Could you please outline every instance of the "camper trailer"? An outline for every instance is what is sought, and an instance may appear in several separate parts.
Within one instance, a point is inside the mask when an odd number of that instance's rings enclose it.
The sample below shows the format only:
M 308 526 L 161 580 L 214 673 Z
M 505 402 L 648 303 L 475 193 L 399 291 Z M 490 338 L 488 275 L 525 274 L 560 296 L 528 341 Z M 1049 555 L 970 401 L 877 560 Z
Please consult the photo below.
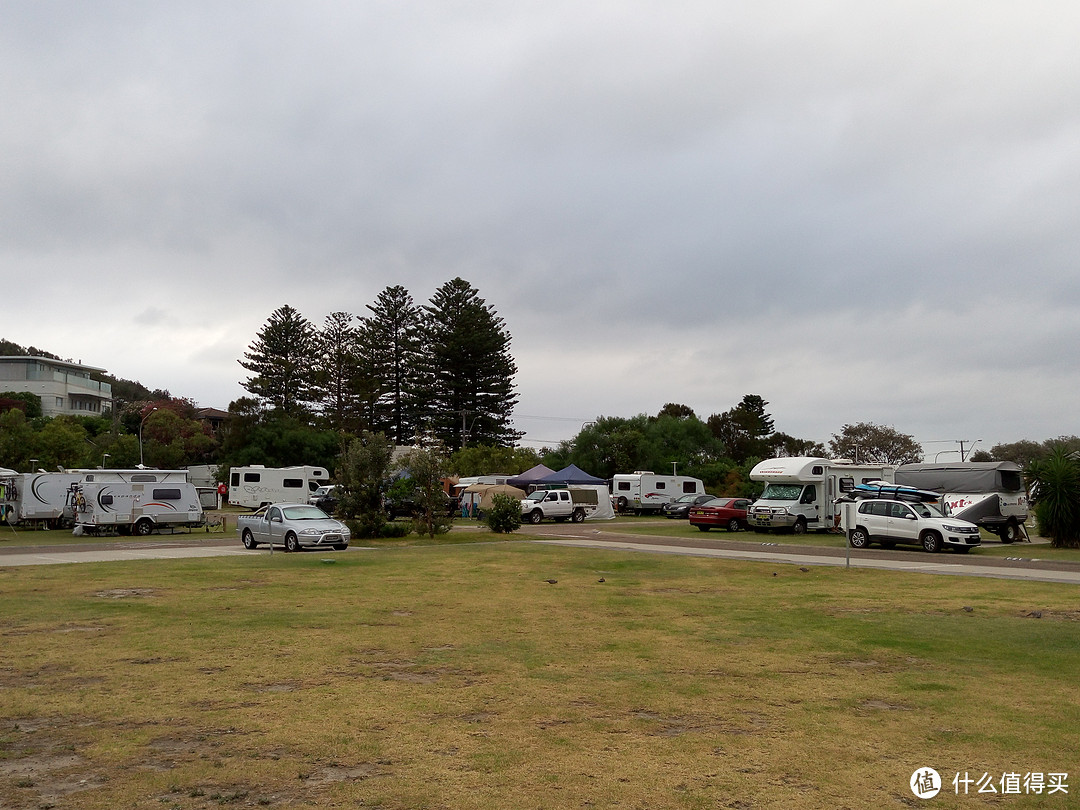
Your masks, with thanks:
M 1008 461 L 905 464 L 896 469 L 896 483 L 941 493 L 947 515 L 971 522 L 998 535 L 1003 543 L 1011 543 L 1024 537 L 1024 524 L 1028 515 L 1028 500 L 1019 465 Z
M 154 482 L 133 482 L 129 480 L 84 481 L 77 485 L 73 498 L 73 507 L 76 529 L 92 533 L 107 531 L 145 536 L 161 528 L 196 527 L 204 524 L 204 516 L 196 488 L 186 481 L 186 470 L 185 480 Z
M 307 503 L 309 497 L 316 489 L 329 483 L 329 474 L 325 468 L 312 466 L 300 466 L 281 468 L 270 468 L 260 465 L 235 467 L 230 470 L 228 493 L 228 504 L 235 506 L 256 509 L 267 504 L 284 502 L 297 503 Z
M 877 481 L 893 482 L 895 468 L 890 465 L 856 465 L 846 461 L 811 457 L 770 458 L 757 464 L 750 473 L 750 480 L 765 482 L 765 488 L 760 498 L 754 502 L 748 512 L 748 522 L 752 530 L 760 532 L 773 530 L 786 531 L 802 534 L 810 530 L 832 530 L 839 525 L 840 510 L 836 499 L 854 490 L 857 485 Z
M 73 519 L 71 504 L 73 488 L 83 480 L 83 472 L 54 472 L 24 473 L 15 478 L 16 493 L 14 513 L 8 518 L 11 523 L 34 523 L 43 524 L 50 529 L 65 524 L 70 525 Z
M 612 477 L 611 491 L 615 506 L 620 512 L 631 511 L 638 515 L 644 512 L 659 512 L 663 505 L 682 495 L 691 494 L 701 494 L 705 493 L 704 484 L 700 479 L 687 476 L 657 474 L 651 471 L 636 471 L 631 474 L 617 474 Z

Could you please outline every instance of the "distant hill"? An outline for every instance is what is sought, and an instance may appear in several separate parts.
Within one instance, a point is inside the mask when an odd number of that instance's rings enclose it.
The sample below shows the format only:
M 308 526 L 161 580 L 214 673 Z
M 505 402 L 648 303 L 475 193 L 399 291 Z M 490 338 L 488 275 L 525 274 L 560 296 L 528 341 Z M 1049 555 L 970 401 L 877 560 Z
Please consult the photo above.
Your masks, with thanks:
M 167 390 L 151 390 L 138 382 L 115 377 L 107 374 L 95 374 L 90 375 L 97 381 L 110 383 L 114 400 L 129 402 L 152 401 L 170 399 L 172 394 Z M 64 361 L 63 357 L 31 346 L 26 348 L 0 337 L 0 356 L 32 356 Z

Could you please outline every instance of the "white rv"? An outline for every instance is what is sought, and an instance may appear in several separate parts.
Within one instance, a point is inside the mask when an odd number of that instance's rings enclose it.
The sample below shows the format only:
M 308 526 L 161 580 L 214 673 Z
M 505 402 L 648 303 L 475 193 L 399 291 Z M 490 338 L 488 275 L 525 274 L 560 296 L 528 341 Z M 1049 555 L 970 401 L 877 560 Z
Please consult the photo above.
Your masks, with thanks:
M 92 476 L 86 476 L 75 492 L 73 506 L 76 529 L 96 533 L 103 531 L 114 531 L 145 536 L 160 528 L 195 527 L 203 525 L 204 517 L 196 488 L 186 481 L 186 470 L 183 480 L 134 482 L 127 480 L 87 480 Z M 102 477 L 95 473 L 94 478 Z
M 812 457 L 772 458 L 757 464 L 750 473 L 750 480 L 765 482 L 766 486 L 760 498 L 751 505 L 747 517 L 750 528 L 756 531 L 782 530 L 802 534 L 810 530 L 832 530 L 839 525 L 840 509 L 836 500 L 854 489 L 857 485 L 877 481 L 893 482 L 895 468 L 891 465 L 857 465 L 846 461 Z
M 63 523 L 69 524 L 74 519 L 71 505 L 73 490 L 83 479 L 83 472 L 58 472 L 22 473 L 15 478 L 15 498 L 14 511 L 8 522 L 19 523 L 40 522 L 53 529 Z
M 316 489 L 329 483 L 328 471 L 324 468 L 312 466 L 300 466 L 281 468 L 270 468 L 260 465 L 244 467 L 233 467 L 229 473 L 228 501 L 230 505 L 256 509 L 267 504 L 286 502 L 305 504 Z
M 613 476 L 611 488 L 614 503 L 619 512 L 632 511 L 636 514 L 649 511 L 658 511 L 667 503 L 682 495 L 691 494 L 704 494 L 704 483 L 699 479 L 687 476 L 657 474 L 650 471 L 636 471 L 631 474 L 617 474 Z

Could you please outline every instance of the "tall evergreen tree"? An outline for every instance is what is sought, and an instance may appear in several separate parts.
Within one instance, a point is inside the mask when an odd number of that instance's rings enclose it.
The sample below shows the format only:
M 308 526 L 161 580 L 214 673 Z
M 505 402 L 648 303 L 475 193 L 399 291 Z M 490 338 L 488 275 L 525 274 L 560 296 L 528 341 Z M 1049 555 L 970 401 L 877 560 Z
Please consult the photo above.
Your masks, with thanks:
M 453 451 L 467 444 L 486 444 L 496 446 L 511 446 L 522 434 L 512 428 L 511 415 L 517 402 L 514 380 L 517 369 L 509 350 L 511 338 L 503 320 L 469 283 L 458 277 L 442 285 L 424 308 L 423 329 L 425 352 L 425 397 L 430 425 Z
M 369 419 L 373 430 L 384 432 L 395 444 L 410 444 L 419 428 L 419 409 L 418 388 L 421 371 L 420 329 L 421 311 L 403 286 L 390 286 L 381 292 L 374 303 L 367 306 L 372 314 L 363 320 L 360 333 L 360 341 L 371 379 L 375 382 L 369 394 Z
M 729 457 L 740 463 L 752 458 L 764 458 L 770 455 L 770 439 L 774 430 L 773 418 L 764 410 L 768 404 L 760 395 L 746 394 L 737 406 L 721 414 L 714 414 L 708 418 L 708 425 L 714 436 L 724 444 Z
M 355 435 L 364 427 L 363 402 L 370 394 L 373 382 L 365 370 L 360 339 L 360 330 L 353 315 L 338 311 L 329 314 L 315 337 L 316 355 L 313 371 L 313 388 L 327 426 L 336 431 L 345 431 Z
M 253 375 L 240 384 L 250 393 L 282 415 L 295 417 L 305 414 L 312 397 L 310 368 L 315 350 L 315 329 L 309 321 L 290 305 L 284 305 L 272 313 L 239 363 Z

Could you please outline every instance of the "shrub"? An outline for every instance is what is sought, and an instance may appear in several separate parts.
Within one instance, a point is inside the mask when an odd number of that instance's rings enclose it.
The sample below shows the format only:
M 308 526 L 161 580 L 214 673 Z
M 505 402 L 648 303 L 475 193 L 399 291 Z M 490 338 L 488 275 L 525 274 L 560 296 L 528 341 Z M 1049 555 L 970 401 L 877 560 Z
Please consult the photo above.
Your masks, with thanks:
M 1032 497 L 1040 533 L 1050 539 L 1052 545 L 1056 547 L 1080 547 L 1080 460 L 1064 446 L 1058 446 L 1045 458 L 1031 462 L 1025 473 Z
M 510 533 L 521 527 L 521 512 L 520 501 L 507 494 L 499 493 L 493 496 L 492 505 L 486 514 L 485 521 L 488 527 L 495 533 Z

